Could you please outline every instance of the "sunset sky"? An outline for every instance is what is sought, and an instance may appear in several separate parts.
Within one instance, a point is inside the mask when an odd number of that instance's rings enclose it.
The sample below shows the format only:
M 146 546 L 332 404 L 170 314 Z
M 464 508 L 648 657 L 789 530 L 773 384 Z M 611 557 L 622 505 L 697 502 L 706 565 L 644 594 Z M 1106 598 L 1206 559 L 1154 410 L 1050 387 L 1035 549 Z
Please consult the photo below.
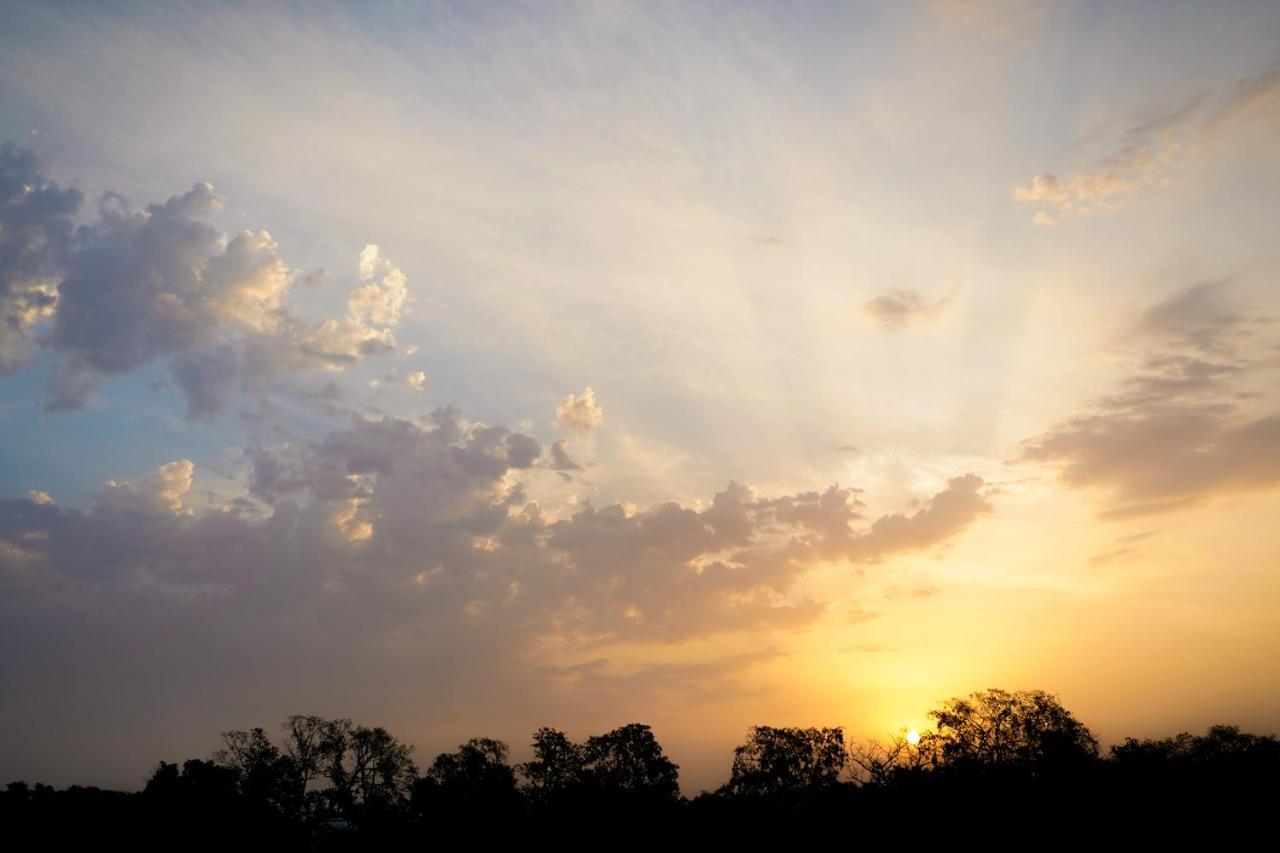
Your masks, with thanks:
M 1106 743 L 1232 722 L 1260 733 L 1280 731 L 1280 7 L 1277 3 L 839 3 L 76 4 L 0 2 L 0 627 L 0 778 L 138 788 L 156 762 L 210 754 L 222 729 L 277 725 L 290 712 L 352 717 L 416 744 L 419 763 L 473 735 L 504 738 L 522 760 L 533 729 L 552 724 L 579 738 L 632 721 L 650 723 L 689 793 L 720 784 L 749 725 L 841 725 L 856 738 L 921 727 L 936 700 L 989 687 L 1050 690 Z

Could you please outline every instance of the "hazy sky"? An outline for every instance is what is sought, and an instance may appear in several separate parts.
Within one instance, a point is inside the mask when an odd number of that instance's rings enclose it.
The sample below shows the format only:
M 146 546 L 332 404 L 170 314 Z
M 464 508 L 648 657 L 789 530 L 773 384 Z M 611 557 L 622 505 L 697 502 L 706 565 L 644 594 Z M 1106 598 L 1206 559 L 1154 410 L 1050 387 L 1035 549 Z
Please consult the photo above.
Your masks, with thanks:
M 1280 720 L 1280 7 L 1277 3 L 888 3 L 26 4 L 0 5 L 0 386 L 0 777 L 137 787 L 157 760 L 208 755 L 221 732 L 309 712 L 383 725 L 417 746 L 420 762 L 472 735 L 503 737 L 520 758 L 535 727 L 554 724 L 581 738 L 633 720 L 652 724 L 691 793 L 722 780 L 748 725 L 840 725 L 860 737 L 921 725 L 935 700 L 987 687 L 1051 690 L 1106 742 L 1230 722 L 1272 733 Z

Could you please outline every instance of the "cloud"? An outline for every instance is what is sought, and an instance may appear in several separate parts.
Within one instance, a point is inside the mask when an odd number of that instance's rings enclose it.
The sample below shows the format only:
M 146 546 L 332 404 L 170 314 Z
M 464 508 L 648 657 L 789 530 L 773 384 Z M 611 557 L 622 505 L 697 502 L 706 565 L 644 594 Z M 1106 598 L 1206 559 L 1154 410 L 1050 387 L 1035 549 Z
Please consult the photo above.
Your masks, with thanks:
M 361 251 L 358 266 L 361 281 L 368 282 L 353 292 L 348 301 L 347 322 L 355 328 L 372 329 L 379 327 L 394 327 L 399 323 L 408 295 L 405 274 L 381 257 L 379 247 L 370 243 Z M 381 283 L 374 281 L 380 273 L 384 274 Z
M 864 311 L 871 320 L 882 328 L 891 331 L 898 331 L 927 320 L 935 318 L 946 308 L 954 293 L 931 302 L 918 291 L 907 289 L 898 289 L 879 295 L 864 304 Z
M 1231 305 L 1226 282 L 1194 284 L 1153 306 L 1139 318 L 1132 337 L 1146 348 L 1137 370 L 1123 379 L 1115 393 L 1097 399 L 1083 412 L 1025 443 L 1022 460 L 1056 467 L 1061 481 L 1069 487 L 1101 489 L 1109 498 L 1101 517 L 1119 519 L 1182 509 L 1219 494 L 1274 487 L 1280 483 L 1280 413 L 1245 404 L 1251 398 L 1237 387 L 1241 381 L 1270 366 L 1241 353 L 1252 341 L 1256 323 Z
M 956 535 L 975 520 L 991 512 L 992 508 L 983 491 L 984 481 L 974 473 L 950 479 L 947 488 L 934 496 L 928 505 L 909 516 L 900 514 L 886 515 L 876 520 L 868 533 L 861 537 L 859 550 L 865 559 L 881 559 L 903 551 L 919 550 L 943 543 Z
M 80 208 L 81 194 L 48 181 L 31 153 L 6 145 L 0 154 L 0 372 L 12 373 L 23 365 L 33 342 L 40 342 L 56 356 L 45 405 L 48 412 L 82 408 L 104 377 L 132 372 L 158 361 L 167 364 L 173 383 L 185 393 L 189 418 L 206 420 L 218 414 L 235 391 L 265 392 L 277 380 L 296 373 L 346 369 L 369 356 L 390 352 L 409 297 L 405 274 L 381 256 L 376 245 L 365 246 L 357 262 L 362 284 L 350 293 L 344 317 L 310 325 L 290 310 L 287 300 L 299 277 L 280 256 L 277 245 L 266 230 L 225 234 L 206 221 L 223 205 L 209 183 L 196 183 L 189 191 L 136 211 L 119 194 L 107 193 L 98 202 L 95 220 L 72 229 L 72 218 Z
M 386 386 L 394 386 L 403 385 L 414 391 L 420 392 L 426 390 L 427 378 L 425 371 L 412 371 L 402 376 L 394 367 L 379 379 L 371 379 L 368 383 L 370 387 L 379 388 Z
M 565 472 L 581 470 L 581 466 L 570 457 L 567 448 L 569 442 L 565 439 L 560 439 L 551 444 L 552 469 L 558 472 L 567 480 L 569 475 Z
M 1229 99 L 1209 121 L 1209 125 L 1214 128 L 1242 118 L 1262 114 L 1274 113 L 1280 105 L 1280 66 L 1272 66 L 1252 75 L 1245 76 L 1236 80 Z
M 29 355 L 32 331 L 42 321 L 53 315 L 57 305 L 59 273 L 71 245 L 73 229 L 72 218 L 80 208 L 83 195 L 73 187 L 65 189 L 46 178 L 35 155 L 6 142 L 0 148 L 0 376 L 11 374 L 23 367 Z
M 396 418 L 353 416 L 347 426 L 317 440 L 251 446 L 245 453 L 250 475 L 246 492 L 219 502 L 191 501 L 197 476 L 189 459 L 170 463 L 135 482 L 108 481 L 88 509 L 63 508 L 39 497 L 0 501 L 0 594 L 5 610 L 42 614 L 46 631 L 92 632 L 81 608 L 117 601 L 112 613 L 158 642 L 207 643 L 219 649 L 271 635 L 280 653 L 319 654 L 336 644 L 356 656 L 393 648 L 423 655 L 421 643 L 444 644 L 454 658 L 480 669 L 519 659 L 548 641 L 579 650 L 617 642 L 668 642 L 689 637 L 805 626 L 826 610 L 826 603 L 796 593 L 796 580 L 822 563 L 872 564 L 896 555 L 941 547 L 990 510 L 976 475 L 957 477 L 910 515 L 886 514 L 867 524 L 856 491 L 847 487 L 762 498 L 747 486 L 732 482 L 701 509 L 667 501 L 639 510 L 620 504 L 581 506 L 567 515 L 546 510 L 528 494 L 527 476 L 543 453 L 535 439 L 502 427 L 466 422 L 454 409 L 438 409 L 427 427 Z M 192 637 L 175 636 L 176 627 L 198 625 Z M 217 614 L 236 613 L 234 625 L 214 618 Z
M 1113 173 L 1094 175 L 1076 175 L 1064 181 L 1051 174 L 1038 175 L 1025 187 L 1016 187 L 1013 193 L 1014 199 L 1021 202 L 1041 202 L 1057 208 L 1060 215 L 1068 213 L 1094 212 L 1114 208 L 1122 201 L 1133 196 L 1138 188 L 1137 182 Z M 1042 225 L 1053 224 L 1053 218 L 1040 210 L 1033 219 L 1034 224 Z
M 589 431 L 600 425 L 603 419 L 603 409 L 596 401 L 595 392 L 588 386 L 580 395 L 568 394 L 557 408 L 555 413 L 558 421 L 569 429 L 577 431 Z
M 184 459 L 161 466 L 138 483 L 108 481 L 97 495 L 95 506 L 100 509 L 141 513 L 172 514 L 181 514 L 183 510 L 182 502 L 185 495 L 191 490 L 194 474 L 194 464 L 189 460 Z
M 361 280 L 371 280 L 376 277 L 385 262 L 380 256 L 380 247 L 376 244 L 366 244 L 359 254 L 357 264 L 358 273 Z
M 1247 331 L 1247 318 L 1235 310 L 1230 301 L 1230 283 L 1226 281 L 1214 281 L 1194 285 L 1149 308 L 1142 316 L 1135 330 L 1141 336 L 1159 339 L 1163 342 L 1207 352 L 1229 352 L 1233 347 L 1239 334 Z
M 1135 198 L 1144 188 L 1165 186 L 1172 182 L 1181 167 L 1213 146 L 1217 136 L 1242 121 L 1275 118 L 1280 101 L 1280 68 L 1271 67 L 1236 81 L 1232 88 L 1216 93 L 1198 93 L 1136 122 L 1108 138 L 1102 151 L 1082 170 L 1063 179 L 1048 173 L 1035 176 L 1028 184 L 1014 187 L 1011 197 L 1016 201 L 1041 207 L 1031 218 L 1035 225 L 1052 225 L 1064 217 L 1089 215 L 1113 211 Z
M 457 410 L 444 407 L 423 423 L 357 415 L 322 437 L 306 441 L 265 426 L 254 434 L 271 439 L 246 448 L 244 488 L 213 499 L 202 486 L 203 471 L 182 458 L 141 477 L 107 482 L 87 508 L 59 506 L 38 493 L 0 503 L 0 678 L 15 698 L 5 709 L 15 720 L 42 718 L 32 754 L 66 746 L 66 737 L 152 739 L 159 733 L 215 732 L 229 720 L 271 718 L 311 707 L 382 715 L 387 724 L 418 732 L 472 723 L 457 717 L 458 709 L 508 708 L 511 726 L 576 707 L 621 714 L 637 696 L 682 695 L 690 702 L 743 689 L 740 672 L 772 657 L 768 633 L 806 628 L 831 605 L 804 592 L 797 581 L 830 562 L 869 566 L 893 556 L 941 548 L 989 510 L 976 476 L 957 477 L 911 513 L 867 519 L 855 488 L 766 496 L 732 482 L 704 504 L 543 506 L 531 493 L 544 451 L 534 438 L 497 426 L 466 421 Z M 671 657 L 669 644 L 697 637 L 749 643 L 746 654 Z M 89 727 L 73 715 L 86 706 L 96 709 Z

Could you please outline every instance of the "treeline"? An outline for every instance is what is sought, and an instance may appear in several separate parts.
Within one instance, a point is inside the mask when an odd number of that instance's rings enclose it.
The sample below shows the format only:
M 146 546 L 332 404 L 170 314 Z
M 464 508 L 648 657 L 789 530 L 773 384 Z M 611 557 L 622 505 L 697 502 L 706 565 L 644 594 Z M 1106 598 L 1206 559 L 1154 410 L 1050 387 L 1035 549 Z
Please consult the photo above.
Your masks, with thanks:
M 989 690 L 944 702 L 930 712 L 932 729 L 880 741 L 848 743 L 841 728 L 753 727 L 735 752 L 725 785 L 690 799 L 680 796 L 678 771 L 646 725 L 633 723 L 577 743 L 556 729 L 541 728 L 532 737 L 532 760 L 514 765 L 503 741 L 476 737 L 418 770 L 411 749 L 385 730 L 311 716 L 290 716 L 277 743 L 261 728 L 225 732 L 212 758 L 158 764 L 140 793 L 73 786 L 64 790 L 14 781 L 0 796 L 0 837 L 49 844 L 113 841 L 137 848 L 223 849 L 234 845 L 288 849 L 364 849 L 394 844 L 551 842 L 564 846 L 623 846 L 679 842 L 760 844 L 817 839 L 832 831 L 868 838 L 925 839 L 968 833 L 1033 829 L 1078 837 L 1104 829 L 1145 838 L 1212 832 L 1215 838 L 1256 831 L 1271 835 L 1280 798 L 1280 741 L 1227 726 L 1161 739 L 1129 739 L 1103 754 L 1094 735 L 1047 692 Z

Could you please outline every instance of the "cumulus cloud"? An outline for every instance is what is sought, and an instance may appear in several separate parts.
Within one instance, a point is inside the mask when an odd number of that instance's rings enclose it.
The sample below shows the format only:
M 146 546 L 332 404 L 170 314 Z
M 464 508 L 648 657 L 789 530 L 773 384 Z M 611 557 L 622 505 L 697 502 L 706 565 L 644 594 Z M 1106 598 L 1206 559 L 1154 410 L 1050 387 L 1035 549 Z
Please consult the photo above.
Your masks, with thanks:
M 571 430 L 587 432 L 599 426 L 603 419 L 603 409 L 596 401 L 595 392 L 588 386 L 580 395 L 568 394 L 557 408 L 555 413 L 558 421 Z
M 251 447 L 246 456 L 252 468 L 249 493 L 219 509 L 192 510 L 183 506 L 195 473 L 190 460 L 169 463 L 137 482 L 107 482 L 87 514 L 34 500 L 8 501 L 0 535 L 39 556 L 49 569 L 80 577 L 113 567 L 124 577 L 161 572 L 167 585 L 253 586 L 267 574 L 295 572 L 307 582 L 288 606 L 300 606 L 307 595 L 360 583 L 402 596 L 421 589 L 419 619 L 486 619 L 496 628 L 596 641 L 628 637 L 669 639 L 728 630 L 799 624 L 821 613 L 822 603 L 790 595 L 795 579 L 821 561 L 876 562 L 897 554 L 941 546 L 991 509 L 975 474 L 956 478 L 912 515 L 889 514 L 866 523 L 856 489 L 836 488 L 767 498 L 733 482 L 701 510 L 669 501 L 639 511 L 620 504 L 583 508 L 555 518 L 528 496 L 522 476 L 542 455 L 537 441 L 504 428 L 467 423 L 453 409 L 440 409 L 428 428 L 391 417 L 362 418 L 318 441 Z M 208 544 L 215 532 L 238 551 L 234 562 Z M 552 465 L 559 470 L 573 464 L 564 453 Z
M 194 465 L 189 459 L 182 459 L 162 466 L 137 483 L 110 481 L 106 482 L 95 500 L 95 506 L 101 509 L 152 514 L 181 514 L 183 510 L 182 499 L 191 490 L 194 474 Z
M 798 593 L 796 581 L 816 566 L 833 562 L 869 565 L 901 554 L 942 547 L 991 509 L 979 477 L 957 477 L 913 512 L 867 519 L 857 489 L 842 487 L 768 497 L 732 482 L 701 507 L 666 501 L 640 510 L 620 503 L 555 511 L 530 496 L 526 480 L 544 453 L 537 441 L 516 431 L 465 421 L 455 409 L 438 409 L 426 425 L 390 417 L 357 417 L 322 438 L 252 445 L 245 453 L 250 474 L 245 493 L 220 501 L 192 501 L 199 475 L 189 460 L 178 460 L 136 480 L 108 482 L 88 509 L 63 508 L 38 496 L 0 501 L 0 641 L 43 659 L 41 668 L 8 657 L 7 672 L 31 680 L 55 661 L 74 659 L 90 667 L 86 684 L 113 671 L 114 661 L 145 659 L 149 684 L 217 683 L 246 656 L 273 673 L 307 671 L 313 661 L 328 660 L 315 678 L 359 681 L 390 667 L 399 674 L 382 684 L 430 683 L 433 689 L 482 691 L 538 677 L 542 688 L 561 680 L 538 650 L 552 646 L 582 654 L 611 644 L 668 642 L 690 637 L 805 626 L 825 611 L 826 603 Z M 19 636 L 50 639 L 26 645 L 9 642 Z
M 863 307 L 868 317 L 881 328 L 892 331 L 898 331 L 927 320 L 937 317 L 947 306 L 954 294 L 950 294 L 937 300 L 930 301 L 918 291 L 909 289 L 899 289 L 886 292 L 868 301 Z
M 1012 199 L 1040 207 L 1031 219 L 1035 225 L 1052 225 L 1064 217 L 1089 215 L 1114 211 L 1138 195 L 1144 188 L 1165 186 L 1172 182 L 1181 166 L 1210 148 L 1216 137 L 1233 125 L 1250 120 L 1275 120 L 1280 102 L 1280 69 L 1273 66 L 1236 81 L 1232 87 L 1216 93 L 1199 93 L 1153 113 L 1107 137 L 1103 148 L 1080 170 L 1062 178 L 1050 173 L 1035 176 L 1029 183 L 1013 188 Z
M 80 208 L 83 195 L 74 188 L 63 188 L 46 178 L 38 161 L 32 153 L 7 143 L 0 147 L 0 376 L 13 373 L 25 364 L 30 350 L 32 333 L 37 324 L 53 315 L 57 305 L 59 273 L 71 245 L 73 226 L 72 218 Z
M 1101 489 L 1108 497 L 1103 517 L 1123 518 L 1184 508 L 1218 494 L 1273 487 L 1280 483 L 1280 413 L 1258 408 L 1240 383 L 1269 367 L 1248 355 L 1258 324 L 1232 305 L 1228 283 L 1212 281 L 1183 289 L 1145 311 L 1133 328 L 1133 338 L 1147 345 L 1136 370 L 1120 382 L 1118 390 L 1093 402 L 1085 411 L 1030 440 L 1023 449 L 1023 460 L 1056 467 L 1062 482 L 1071 487 Z
M 223 204 L 209 183 L 196 183 L 189 191 L 137 211 L 116 193 L 103 195 L 91 222 L 72 228 L 82 195 L 47 180 L 31 153 L 5 145 L 0 162 L 0 373 L 18 370 L 35 340 L 44 344 L 55 356 L 46 408 L 51 411 L 82 408 L 103 377 L 131 372 L 161 361 L 186 397 L 189 418 L 215 417 L 235 391 L 264 391 L 283 376 L 309 371 L 345 369 L 372 355 L 390 352 L 408 300 L 406 276 L 370 244 L 361 252 L 357 263 L 361 282 L 348 299 L 345 317 L 310 325 L 291 311 L 286 302 L 299 276 L 283 259 L 268 231 L 225 234 L 207 221 Z

